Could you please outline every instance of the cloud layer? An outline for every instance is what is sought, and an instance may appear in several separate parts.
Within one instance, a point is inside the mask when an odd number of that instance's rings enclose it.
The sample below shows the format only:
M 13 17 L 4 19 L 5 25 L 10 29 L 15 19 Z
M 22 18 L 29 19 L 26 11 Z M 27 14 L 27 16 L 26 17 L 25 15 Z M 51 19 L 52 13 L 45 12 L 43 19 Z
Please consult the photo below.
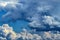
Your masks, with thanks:
M 13 2 L 13 0 L 11 4 L 11 2 L 6 3 L 8 2 L 3 3 L 5 2 L 2 2 L 1 5 L 3 6 L 3 10 L 6 11 L 5 15 L 1 16 L 4 17 L 1 19 L 9 17 L 10 18 L 12 18 L 8 20 L 7 18 L 7 21 L 14 19 L 15 20 L 21 19 L 23 17 L 25 19 L 27 19 L 34 16 L 36 14 L 40 15 L 37 13 L 40 13 L 41 16 L 43 14 L 39 12 L 43 12 L 43 13 L 46 12 L 51 11 L 53 7 L 54 6 L 50 5 L 50 2 L 48 5 L 48 1 L 42 1 L 40 0 L 38 3 L 38 0 L 35 1 L 33 0 L 34 1 L 30 0 L 31 1 L 24 0 L 26 1 L 20 0 L 20 2 Z M 41 2 L 40 3 L 40 1 L 41 1 Z M 5 6 L 5 7 L 4 8 L 4 6 Z M 47 12 L 47 14 L 48 14 L 48 13 Z
M 23 30 L 19 33 L 14 32 L 12 27 L 8 27 L 10 26 L 7 24 L 3 24 L 0 28 L 0 40 L 60 40 L 60 32 L 58 31 L 49 31 L 45 32 L 47 31 L 44 32 L 44 31 L 36 33 L 38 31 L 30 31 L 32 30 L 28 31 L 25 29 L 21 29 Z M 31 34 L 31 32 L 32 32 L 32 33 Z
M 45 25 L 48 25 L 52 27 L 53 28 L 52 26 L 56 26 L 59 27 L 60 26 L 60 22 L 57 20 L 55 18 L 52 14 L 53 11 L 51 11 L 55 9 L 57 5 L 55 5 L 59 3 L 60 2 L 57 3 L 56 1 L 52 1 L 52 0 L 51 1 L 47 0 L 46 1 L 42 0 L 38 0 L 34 1 L 34 0 L 33 1 L 31 0 L 27 1 L 29 0 L 22 1 L 24 0 L 19 0 L 21 1 L 18 0 L 18 2 L 12 2 L 14 1 L 8 2 L 3 3 L 5 2 L 1 2 L 1 7 L 0 5 L 1 8 L 0 9 L 1 11 L 5 11 L 5 14 L 1 16 L 1 18 L 0 22 L 4 23 L 8 23 L 12 21 L 13 22 L 14 22 L 21 19 L 30 21 L 28 25 L 32 27 L 37 27 L 46 28 Z
M 8 0 L 4 1 L 0 0 L 1 1 L 2 1 L 0 4 L 0 12 L 4 11 L 4 15 L 0 16 L 1 17 L 0 22 L 3 23 L 16 22 L 18 20 L 28 20 L 29 21 L 28 25 L 31 29 L 32 28 L 33 31 L 29 30 L 31 31 L 27 31 L 27 29 L 22 29 L 24 30 L 19 33 L 14 32 L 12 27 L 9 27 L 8 24 L 3 24 L 0 28 L 0 40 L 60 40 L 60 32 L 59 33 L 60 30 L 60 21 L 58 17 L 56 17 L 56 13 L 54 13 L 55 11 L 58 7 L 56 6 L 59 6 L 60 7 L 59 5 L 60 1 L 58 0 L 18 0 L 18 2 L 10 0 L 12 2 L 5 2 Z M 41 30 L 49 30 L 47 31 L 40 31 Z M 37 30 L 39 30 L 39 31 L 38 33 Z M 55 31 L 58 30 L 59 30 L 59 31 Z M 57 28 L 59 29 L 56 29 Z

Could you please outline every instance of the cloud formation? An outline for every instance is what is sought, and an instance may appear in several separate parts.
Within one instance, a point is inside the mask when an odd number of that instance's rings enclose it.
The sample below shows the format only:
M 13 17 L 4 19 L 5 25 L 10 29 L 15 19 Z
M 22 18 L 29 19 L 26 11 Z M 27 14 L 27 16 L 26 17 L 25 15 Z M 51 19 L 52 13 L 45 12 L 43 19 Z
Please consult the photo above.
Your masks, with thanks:
M 30 31 L 27 31 L 26 29 L 22 29 L 23 31 L 21 31 L 20 33 L 17 33 L 13 31 L 13 28 L 8 26 L 8 24 L 4 24 L 2 26 L 0 26 L 0 40 L 48 40 L 49 39 L 49 40 L 60 40 L 60 32 L 59 31 L 47 31 L 47 32 L 45 31 L 38 32 L 38 34 L 36 33 L 35 32 L 37 32 L 37 31 L 32 31 L 30 30 Z M 31 32 L 30 31 L 31 31 Z M 32 32 L 32 33 L 31 33 Z M 34 32 L 34 33 L 33 33 Z
M 4 23 L 8 22 L 8 23 L 12 21 L 12 22 L 16 22 L 16 21 L 21 19 L 28 20 L 29 21 L 28 25 L 30 26 L 28 27 L 32 27 L 32 30 L 37 29 L 35 30 L 39 29 L 38 30 L 44 29 L 42 30 L 47 29 L 48 30 L 49 27 L 50 28 L 57 28 L 55 27 L 60 28 L 60 22 L 57 20 L 55 18 L 52 13 L 54 9 L 55 9 L 57 5 L 55 5 L 60 3 L 58 2 L 57 4 L 56 0 L 50 0 L 52 1 L 48 0 L 44 1 L 45 0 L 18 0 L 18 2 L 14 1 L 14 2 L 11 0 L 10 1 L 12 2 L 5 2 L 8 0 L 5 1 L 3 3 L 3 0 L 0 4 L 0 12 L 3 11 L 5 12 L 5 14 L 1 16 L 0 22 Z M 60 40 L 60 32 L 58 31 L 47 31 L 48 32 L 44 31 L 38 32 L 38 35 L 36 30 L 34 33 L 34 31 L 28 32 L 30 31 L 28 31 L 25 29 L 23 29 L 23 31 L 19 33 L 14 32 L 12 27 L 9 27 L 8 24 L 5 24 L 1 26 L 0 29 L 0 40 Z M 49 30 L 50 30 L 51 29 L 49 29 Z M 54 30 L 55 29 L 53 29 L 53 30 Z M 32 33 L 31 34 L 31 32 L 32 32 Z M 48 28 L 47 28 L 47 27 L 48 27 Z M 34 28 L 34 29 L 33 29 L 33 28 Z
M 53 10 L 55 9 L 57 5 L 55 4 L 59 4 L 55 1 L 54 1 L 50 0 L 52 1 L 46 0 L 47 1 L 41 0 L 32 0 L 34 1 L 30 0 L 29 1 L 27 0 L 19 0 L 21 1 L 18 0 L 18 2 L 12 2 L 14 1 L 8 2 L 1 2 L 1 7 L 0 5 L 1 8 L 0 9 L 1 11 L 5 11 L 5 14 L 1 16 L 0 22 L 4 23 L 15 22 L 18 20 L 23 19 L 24 20 L 28 20 L 29 21 L 28 25 L 31 27 L 36 28 L 46 28 L 48 24 L 49 28 L 55 28 L 55 26 L 60 27 L 60 22 L 57 20 L 55 18 L 52 14 Z
M 25 0 L 26 1 L 20 0 L 20 2 L 13 2 L 13 0 L 11 4 L 11 2 L 4 2 L 6 3 L 2 2 L 1 4 L 2 6 L 6 6 L 2 8 L 6 11 L 5 15 L 2 16 L 2 19 L 6 18 L 8 18 L 5 16 L 9 16 L 8 17 L 12 19 L 7 20 L 9 19 L 6 20 L 8 21 L 13 19 L 16 20 L 23 18 L 22 17 L 25 19 L 27 19 L 34 16 L 34 14 L 38 14 L 39 12 L 47 12 L 51 10 L 53 6 L 47 3 L 49 2 L 45 1 L 45 2 L 40 0 L 38 3 L 38 0 L 34 1 L 35 0 L 31 1 L 33 0 L 29 1 Z M 40 1 L 41 1 L 41 2 L 40 3 Z M 41 14 L 42 14 L 43 13 L 41 13 Z M 8 14 L 9 15 L 7 15 L 7 14 Z M 25 17 L 23 17 L 23 16 L 24 16 Z M 4 17 L 5 18 L 3 18 L 3 17 Z
M 20 39 L 24 40 L 28 39 L 27 40 L 31 39 L 32 40 L 36 39 L 34 40 L 40 40 L 42 38 L 37 34 L 33 34 L 29 33 L 26 29 L 23 29 L 23 32 L 19 33 L 14 32 L 12 27 L 9 27 L 8 24 L 3 24 L 0 28 L 0 39 L 3 40 L 20 40 Z

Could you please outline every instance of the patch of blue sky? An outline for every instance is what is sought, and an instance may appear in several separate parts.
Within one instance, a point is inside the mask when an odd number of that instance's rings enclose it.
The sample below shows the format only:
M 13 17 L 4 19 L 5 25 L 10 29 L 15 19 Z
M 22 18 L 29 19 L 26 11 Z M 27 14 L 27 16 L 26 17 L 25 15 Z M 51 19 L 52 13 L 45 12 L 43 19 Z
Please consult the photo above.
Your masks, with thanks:
M 25 28 L 29 30 L 28 23 L 28 21 L 23 20 L 19 20 L 15 22 L 13 22 L 7 23 L 11 26 L 12 26 L 15 32 L 21 32 L 23 28 L 24 29 Z

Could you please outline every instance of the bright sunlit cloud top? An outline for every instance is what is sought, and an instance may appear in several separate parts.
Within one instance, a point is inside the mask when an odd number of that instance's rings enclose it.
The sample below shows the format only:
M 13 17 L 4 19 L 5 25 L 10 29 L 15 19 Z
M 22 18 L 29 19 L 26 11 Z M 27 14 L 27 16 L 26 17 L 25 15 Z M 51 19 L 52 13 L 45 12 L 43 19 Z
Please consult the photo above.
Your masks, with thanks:
M 19 0 L 0 0 L 0 2 L 8 2 L 12 1 L 17 2 Z
M 7 1 L 9 2 L 5 1 L 0 1 L 0 5 L 4 7 L 8 4 L 16 4 L 18 2 L 16 1 Z

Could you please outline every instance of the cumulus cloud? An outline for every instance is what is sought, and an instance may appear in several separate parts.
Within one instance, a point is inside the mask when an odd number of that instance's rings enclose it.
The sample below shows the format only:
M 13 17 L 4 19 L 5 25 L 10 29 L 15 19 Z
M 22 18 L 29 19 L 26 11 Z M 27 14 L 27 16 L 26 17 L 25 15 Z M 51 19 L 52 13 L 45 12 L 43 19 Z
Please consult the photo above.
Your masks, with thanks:
M 56 26 L 60 25 L 60 22 L 55 19 L 53 18 L 55 17 L 49 16 L 45 16 L 42 18 L 44 18 L 43 22 L 46 24 L 51 25 L 58 25 Z
M 0 35 L 4 35 L 0 37 L 4 38 L 2 39 L 6 38 L 11 39 L 12 40 L 16 38 L 16 34 L 13 30 L 12 27 L 9 27 L 8 24 L 2 24 L 4 25 L 0 27 L 0 32 L 1 30 Z M 12 37 L 13 37 L 13 38 L 12 39 Z M 6 39 L 6 40 L 7 40 L 8 39 Z
M 35 34 L 35 33 L 33 33 L 34 31 L 32 31 L 31 32 L 26 30 L 26 29 L 23 29 L 23 31 L 20 32 L 20 33 L 17 33 L 13 31 L 13 28 L 12 27 L 8 26 L 8 24 L 4 24 L 0 27 L 0 40 L 48 40 L 49 39 L 49 40 L 60 40 L 60 32 L 59 31 L 48 31 L 46 32 L 46 31 L 41 31 L 41 32 L 38 32 L 38 34 L 37 33 Z M 37 32 L 36 30 L 35 32 Z M 32 33 L 31 33 L 32 32 Z
M 33 29 L 33 28 L 39 30 L 41 29 L 41 30 L 51 30 L 52 29 L 52 30 L 57 30 L 57 28 L 60 28 L 60 21 L 56 20 L 55 17 L 52 16 L 47 16 L 47 15 L 45 15 L 39 18 L 39 16 L 37 17 L 36 15 L 34 18 L 32 19 L 33 21 L 29 23 L 29 26 Z M 47 28 L 47 27 L 49 27 Z M 58 27 L 56 28 L 56 27 Z M 36 17 L 37 17 L 37 18 Z M 41 19 L 40 18 L 41 18 Z M 42 28 L 42 29 L 41 28 Z M 52 28 L 53 28 L 53 29 Z
M 52 28 L 50 27 L 55 28 L 55 26 L 58 27 L 60 27 L 60 22 L 57 20 L 52 16 L 50 15 L 52 15 L 51 12 L 53 11 L 50 11 L 56 8 L 53 6 L 56 6 L 56 4 L 53 4 L 55 3 L 51 0 L 52 1 L 46 0 L 47 1 L 41 0 L 19 0 L 17 1 L 19 2 L 15 2 L 18 0 L 15 1 L 16 0 L 11 0 L 7 2 L 7 1 L 8 0 L 4 1 L 1 0 L 0 7 L 0 12 L 1 10 L 5 11 L 5 14 L 1 16 L 0 22 L 4 22 L 2 23 L 7 22 L 13 21 L 11 22 L 15 21 L 14 22 L 18 20 L 23 19 L 30 21 L 28 24 L 29 26 L 34 28 L 37 29 L 35 28 L 39 28 L 39 30 L 42 28 L 46 28 L 47 30 L 47 24 L 49 29 L 49 27 Z M 23 31 L 19 33 L 14 32 L 12 27 L 10 27 L 6 24 L 5 24 L 1 26 L 0 29 L 1 32 L 0 33 L 1 36 L 0 37 L 1 40 L 60 40 L 60 32 L 55 31 L 58 33 L 54 33 L 54 31 L 43 32 L 42 30 L 41 34 L 39 31 L 39 34 L 34 34 L 36 33 L 32 34 L 34 32 L 31 33 L 25 29 L 23 29 Z M 11 1 L 11 2 L 10 3 L 10 1 Z M 34 30 L 34 29 L 33 29 L 33 30 Z
M 35 39 L 36 40 L 40 40 L 42 38 L 37 34 L 33 34 L 29 33 L 26 29 L 22 29 L 24 30 L 20 33 L 17 33 L 13 31 L 13 28 L 8 26 L 8 24 L 3 24 L 0 28 L 0 32 L 1 30 L 0 35 L 0 39 L 3 40 L 19 40 L 17 39 L 21 40 L 19 39 L 26 40 L 26 39 L 29 40 L 29 39 L 34 40 Z

